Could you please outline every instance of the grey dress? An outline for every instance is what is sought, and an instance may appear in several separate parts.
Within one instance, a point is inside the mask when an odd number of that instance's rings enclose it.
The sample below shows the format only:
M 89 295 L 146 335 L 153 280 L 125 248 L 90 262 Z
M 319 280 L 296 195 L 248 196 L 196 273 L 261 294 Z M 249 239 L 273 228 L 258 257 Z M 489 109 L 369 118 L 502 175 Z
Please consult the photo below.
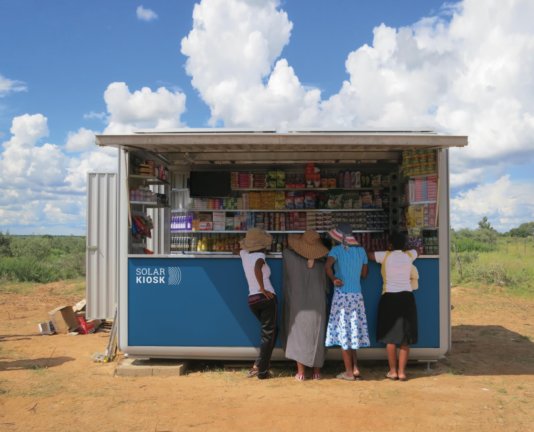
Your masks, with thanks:
M 294 360 L 309 367 L 322 367 L 325 359 L 325 336 L 327 320 L 326 295 L 328 289 L 327 280 L 324 268 L 325 260 L 316 260 L 313 269 L 307 269 L 307 260 L 289 249 L 284 249 L 283 254 L 283 261 L 284 279 L 283 290 L 284 298 L 282 332 L 282 340 L 285 350 L 285 356 L 289 359 Z

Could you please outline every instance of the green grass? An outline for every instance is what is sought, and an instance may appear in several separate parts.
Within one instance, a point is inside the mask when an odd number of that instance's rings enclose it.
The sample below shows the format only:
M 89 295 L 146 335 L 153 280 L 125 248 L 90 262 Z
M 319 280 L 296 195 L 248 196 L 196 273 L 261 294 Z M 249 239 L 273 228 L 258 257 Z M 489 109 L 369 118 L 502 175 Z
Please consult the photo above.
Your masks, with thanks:
M 57 288 L 51 289 L 47 295 L 68 296 L 84 298 L 85 294 L 85 278 L 77 278 L 75 279 L 63 280 L 58 284 Z M 39 293 L 39 289 L 44 284 L 28 282 L 15 282 L 7 280 L 0 280 L 0 293 L 5 294 L 13 294 L 30 295 Z
M 465 252 L 457 254 L 453 252 L 451 256 L 451 276 L 453 285 L 480 286 L 489 289 L 495 288 L 513 295 L 532 298 L 534 294 L 534 239 L 518 239 L 506 237 L 498 240 L 496 250 L 487 252 Z

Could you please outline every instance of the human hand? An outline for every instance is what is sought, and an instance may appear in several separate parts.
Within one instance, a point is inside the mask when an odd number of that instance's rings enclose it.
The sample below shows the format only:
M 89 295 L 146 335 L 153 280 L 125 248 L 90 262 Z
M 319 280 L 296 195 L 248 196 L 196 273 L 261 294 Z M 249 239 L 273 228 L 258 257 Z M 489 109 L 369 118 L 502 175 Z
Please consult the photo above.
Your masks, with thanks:
M 333 282 L 334 284 L 334 286 L 339 287 L 343 286 L 344 284 L 342 280 L 338 278 L 335 278 Z
M 272 292 L 264 290 L 261 290 L 261 292 L 267 299 L 271 299 L 275 296 L 274 295 Z

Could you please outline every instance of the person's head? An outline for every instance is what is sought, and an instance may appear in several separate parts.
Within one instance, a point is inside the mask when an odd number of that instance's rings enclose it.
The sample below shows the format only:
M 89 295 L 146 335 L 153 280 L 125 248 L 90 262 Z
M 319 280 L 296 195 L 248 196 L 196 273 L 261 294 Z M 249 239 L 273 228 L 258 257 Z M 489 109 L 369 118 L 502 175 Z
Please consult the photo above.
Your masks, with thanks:
M 347 223 L 340 223 L 334 229 L 330 230 L 328 234 L 329 234 L 332 239 L 336 242 L 341 244 L 344 246 L 356 246 L 360 244 L 357 241 L 352 232 L 352 226 Z
M 328 248 L 325 247 L 318 233 L 312 230 L 308 230 L 301 234 L 290 234 L 288 237 L 288 246 L 299 255 L 307 259 L 312 260 L 321 258 L 328 254 Z
M 403 250 L 406 248 L 406 244 L 407 240 L 406 235 L 400 232 L 393 232 L 391 235 L 390 239 L 390 243 L 392 247 L 393 250 Z
M 271 249 L 272 241 L 272 236 L 264 230 L 260 228 L 252 228 L 247 231 L 245 238 L 240 241 L 241 248 L 249 252 L 255 252 L 267 250 Z

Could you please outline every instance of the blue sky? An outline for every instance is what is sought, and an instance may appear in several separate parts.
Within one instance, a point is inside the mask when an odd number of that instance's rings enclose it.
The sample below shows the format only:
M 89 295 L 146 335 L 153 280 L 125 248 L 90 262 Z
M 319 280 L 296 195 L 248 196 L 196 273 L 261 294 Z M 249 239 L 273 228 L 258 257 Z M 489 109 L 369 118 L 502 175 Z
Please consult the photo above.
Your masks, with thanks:
M 0 231 L 16 233 L 83 234 L 85 230 L 85 174 L 92 170 L 112 170 L 116 163 L 113 151 L 98 149 L 92 143 L 94 133 L 128 132 L 140 128 L 157 128 L 222 126 L 259 128 L 340 127 L 359 129 L 389 129 L 427 127 L 446 133 L 469 135 L 470 148 L 451 152 L 451 220 L 454 228 L 474 227 L 484 215 L 502 232 L 534 218 L 534 199 L 530 191 L 534 183 L 534 32 L 530 23 L 534 18 L 534 4 L 528 0 L 468 0 L 444 4 L 440 1 L 278 1 L 274 0 L 86 1 L 0 0 Z

